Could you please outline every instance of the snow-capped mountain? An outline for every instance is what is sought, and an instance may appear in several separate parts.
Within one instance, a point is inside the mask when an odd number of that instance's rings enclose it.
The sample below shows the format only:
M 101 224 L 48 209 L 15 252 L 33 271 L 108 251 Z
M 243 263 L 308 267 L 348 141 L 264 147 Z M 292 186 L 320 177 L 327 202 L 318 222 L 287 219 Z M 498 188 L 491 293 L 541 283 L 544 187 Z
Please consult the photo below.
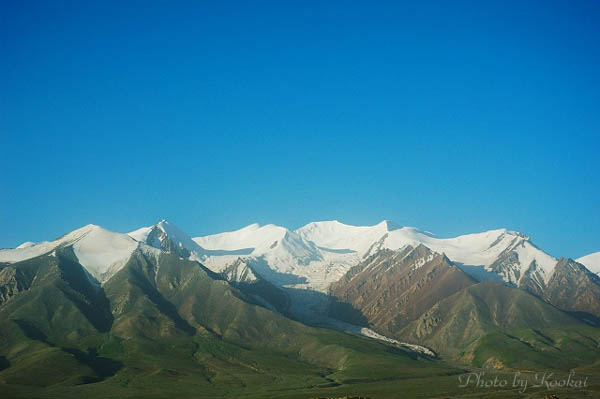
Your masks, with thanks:
M 371 246 L 382 238 L 386 234 L 401 227 L 389 221 L 385 221 L 373 226 L 353 226 L 344 224 L 338 221 L 330 221 L 312 222 L 296 230 L 298 234 L 307 240 L 314 242 L 317 246 L 331 250 L 350 250 L 363 255 L 369 250 Z
M 320 250 L 311 242 L 306 241 L 297 234 L 283 227 L 272 225 L 261 226 L 254 224 L 233 232 L 228 232 L 192 239 L 171 223 L 163 219 L 154 226 L 145 227 L 128 233 L 134 239 L 164 251 L 177 253 L 181 257 L 200 262 L 216 273 L 220 273 L 231 281 L 256 279 L 255 272 L 280 285 L 303 282 L 309 277 L 317 276 L 319 272 L 313 273 L 305 270 L 307 265 L 315 266 L 324 260 Z
M 218 273 L 240 258 L 244 258 L 249 266 L 268 280 L 278 285 L 308 287 L 319 290 L 326 290 L 330 283 L 338 279 L 354 264 L 359 260 L 358 254 L 351 250 L 332 250 L 320 247 L 297 232 L 283 227 L 271 224 L 263 226 L 256 223 L 235 231 L 200 237 L 192 238 L 196 243 L 207 251 L 207 255 L 204 260 L 205 265 Z
M 205 251 L 186 234 L 174 225 L 163 219 L 153 226 L 143 227 L 134 231 L 126 233 L 132 238 L 139 242 L 144 243 L 150 246 L 168 252 L 173 252 L 184 258 L 197 261 L 201 261 L 205 259 Z
M 436 252 L 443 253 L 453 261 L 465 266 L 483 266 L 487 271 L 500 275 L 502 279 L 519 286 L 529 270 L 535 270 L 540 283 L 548 282 L 557 260 L 533 245 L 528 237 L 520 233 L 502 229 L 441 239 L 428 232 L 424 232 L 412 227 L 401 227 L 387 220 L 373 226 L 349 226 L 336 221 L 326 222 L 312 222 L 296 231 L 305 239 L 315 242 L 318 246 L 339 250 L 352 250 L 357 252 L 361 258 L 382 249 L 400 249 L 408 245 L 415 246 L 422 244 Z
M 575 260 L 578 262 L 582 264 L 587 268 L 594 273 L 599 274 L 600 274 L 600 252 L 596 252 L 582 257 Z
M 201 237 L 197 237 L 192 240 L 203 248 L 210 250 L 235 252 L 231 254 L 224 254 L 224 256 L 238 256 L 246 251 L 247 255 L 255 258 L 263 256 L 268 257 L 277 267 L 277 271 L 288 272 L 298 265 L 306 265 L 316 261 L 322 261 L 323 258 L 315 244 L 302 238 L 298 234 L 283 227 L 270 224 L 263 226 L 253 224 L 239 230 Z M 216 256 L 221 255 L 216 252 Z
M 91 275 L 103 282 L 117 271 L 140 243 L 163 251 L 176 253 L 180 257 L 200 262 L 213 271 L 219 273 L 227 271 L 231 278 L 258 275 L 277 285 L 309 288 L 325 292 L 332 283 L 339 280 L 347 271 L 367 257 L 383 249 L 397 250 L 410 246 L 423 245 L 435 252 L 446 256 L 470 274 L 479 279 L 497 279 L 536 291 L 543 291 L 551 277 L 557 263 L 556 259 L 535 246 L 527 236 L 517 232 L 501 229 L 449 238 L 437 238 L 434 234 L 411 227 L 402 227 L 390 221 L 384 221 L 372 226 L 352 226 L 336 221 L 312 222 L 294 231 L 271 224 L 262 226 L 256 223 L 234 231 L 192 238 L 168 221 L 163 220 L 154 225 L 138 229 L 127 234 L 114 233 L 95 225 L 84 226 L 52 242 L 33 243 L 27 242 L 14 249 L 0 250 L 0 262 L 11 263 L 49 253 L 59 246 L 72 246 L 75 254 Z M 600 271 L 599 252 L 577 260 L 596 273 Z M 237 263 L 246 269 L 233 272 L 231 266 Z
M 203 248 L 211 250 L 212 254 L 205 259 L 206 266 L 220 271 L 240 256 L 246 256 L 257 264 L 280 273 L 291 274 L 302 278 L 307 286 L 324 291 L 332 282 L 336 281 L 352 266 L 358 263 L 367 256 L 383 249 L 397 250 L 409 246 L 417 246 L 421 244 L 461 265 L 466 271 L 480 279 L 500 279 L 518 286 L 533 285 L 543 288 L 550 279 L 557 260 L 532 244 L 530 238 L 520 233 L 501 229 L 449 238 L 438 238 L 431 233 L 422 231 L 412 227 L 402 227 L 390 221 L 384 221 L 372 226 L 350 226 L 334 220 L 310 223 L 294 231 L 278 226 L 253 224 L 236 231 L 196 238 L 192 239 Z M 218 251 L 239 251 L 234 255 L 219 255 Z
M 117 272 L 127 261 L 138 246 L 138 242 L 125 234 L 115 233 L 98 226 L 90 224 L 75 230 L 53 241 L 35 244 L 30 242 L 25 243 L 14 249 L 8 249 L 0 250 L 0 263 L 14 263 L 51 253 L 58 248 L 71 247 L 80 264 L 96 279 L 101 282 L 105 281 Z

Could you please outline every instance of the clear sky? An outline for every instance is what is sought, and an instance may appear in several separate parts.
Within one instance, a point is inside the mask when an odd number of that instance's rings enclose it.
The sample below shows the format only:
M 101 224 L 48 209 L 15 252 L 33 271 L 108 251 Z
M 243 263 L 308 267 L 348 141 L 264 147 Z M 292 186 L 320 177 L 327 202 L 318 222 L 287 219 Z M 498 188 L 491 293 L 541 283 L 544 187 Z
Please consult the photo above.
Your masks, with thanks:
M 166 218 L 193 236 L 235 229 L 254 222 L 280 224 L 294 229 L 310 221 L 337 219 L 348 224 L 375 224 L 384 218 L 446 236 L 504 227 L 524 232 L 551 255 L 575 257 L 600 250 L 600 2 L 590 0 L 547 1 L 323 2 L 126 1 L 122 2 L 3 1 L 0 13 L 0 247 L 50 239 L 91 222 L 116 231 L 127 231 Z

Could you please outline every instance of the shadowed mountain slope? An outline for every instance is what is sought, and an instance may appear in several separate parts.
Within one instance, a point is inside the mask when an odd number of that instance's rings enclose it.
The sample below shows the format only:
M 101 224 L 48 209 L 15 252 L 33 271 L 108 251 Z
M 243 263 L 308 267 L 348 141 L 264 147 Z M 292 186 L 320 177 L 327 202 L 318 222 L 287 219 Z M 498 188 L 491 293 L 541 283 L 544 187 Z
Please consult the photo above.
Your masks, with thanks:
M 329 330 L 308 327 L 257 305 L 254 300 L 197 262 L 141 244 L 122 267 L 105 284 L 99 285 L 77 261 L 70 247 L 61 247 L 49 254 L 2 266 L 0 273 L 6 277 L 0 291 L 6 294 L 0 308 L 0 355 L 5 366 L 0 371 L 0 379 L 11 386 L 18 384 L 46 386 L 82 384 L 102 381 L 109 384 L 127 381 L 127 386 L 143 387 L 150 380 L 164 384 L 170 381 L 191 381 L 207 390 L 216 385 L 243 390 L 248 386 L 280 387 L 290 383 L 306 387 L 321 384 L 340 384 L 364 374 L 365 366 L 373 378 L 398 378 L 402 376 L 445 374 L 453 370 L 442 364 L 417 357 L 371 340 Z

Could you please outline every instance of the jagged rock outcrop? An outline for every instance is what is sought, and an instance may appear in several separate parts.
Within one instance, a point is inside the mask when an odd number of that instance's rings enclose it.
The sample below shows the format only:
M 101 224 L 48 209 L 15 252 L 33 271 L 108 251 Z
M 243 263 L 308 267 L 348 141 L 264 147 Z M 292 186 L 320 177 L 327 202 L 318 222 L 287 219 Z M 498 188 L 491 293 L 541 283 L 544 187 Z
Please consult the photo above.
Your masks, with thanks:
M 543 293 L 543 298 L 558 308 L 577 313 L 581 318 L 591 322 L 598 323 L 600 320 L 600 277 L 590 271 L 583 265 L 571 259 L 561 258 L 555 268 L 554 272 L 547 285 L 546 289 Z
M 466 274 L 450 261 L 445 255 L 436 253 L 423 245 L 419 245 L 415 247 L 408 246 L 398 251 L 382 250 L 364 260 L 361 264 L 354 267 L 339 281 L 333 284 L 330 291 L 340 302 L 350 304 L 364 315 L 371 326 L 385 335 L 394 336 L 409 323 L 431 308 L 434 304 L 447 297 L 476 282 L 473 278 Z M 340 317 L 338 310 L 333 308 L 332 315 Z

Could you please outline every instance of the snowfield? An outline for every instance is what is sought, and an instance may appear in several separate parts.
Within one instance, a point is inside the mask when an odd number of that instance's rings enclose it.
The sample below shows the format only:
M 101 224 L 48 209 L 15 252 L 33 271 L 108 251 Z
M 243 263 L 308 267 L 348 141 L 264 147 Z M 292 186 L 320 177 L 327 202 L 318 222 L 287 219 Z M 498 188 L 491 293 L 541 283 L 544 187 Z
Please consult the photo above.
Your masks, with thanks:
M 599 274 L 600 274 L 600 252 L 596 252 L 582 257 L 575 260 L 578 262 L 582 264 L 587 268 L 594 273 Z
M 250 264 L 255 263 L 267 264 L 268 268 L 278 273 L 291 274 L 303 280 L 294 285 L 325 291 L 332 282 L 336 281 L 363 258 L 381 249 L 398 250 L 408 245 L 415 246 L 422 244 L 438 253 L 443 253 L 451 260 L 465 266 L 481 266 L 492 272 L 493 263 L 512 250 L 519 260 L 497 273 L 504 281 L 518 285 L 528 269 L 534 267 L 541 276 L 540 284 L 546 283 L 551 276 L 557 260 L 533 245 L 528 236 L 505 229 L 501 229 L 449 238 L 438 238 L 431 233 L 422 231 L 412 227 L 402 227 L 390 221 L 384 221 L 372 226 L 350 226 L 335 220 L 310 223 L 294 231 L 278 226 L 253 224 L 236 231 L 194 238 L 195 242 L 207 250 L 246 250 Z M 239 256 L 208 255 L 204 260 L 206 265 L 216 271 L 222 270 Z M 279 277 L 280 283 L 287 280 L 283 277 L 275 275 L 273 279 Z
M 90 224 L 69 233 L 53 241 L 30 245 L 22 245 L 14 249 L 0 250 L 0 262 L 13 263 L 51 253 L 58 248 L 71 247 L 80 264 L 95 278 L 101 282 L 105 281 L 117 272 L 125 264 L 140 243 L 125 234 L 112 232 L 101 227 Z

